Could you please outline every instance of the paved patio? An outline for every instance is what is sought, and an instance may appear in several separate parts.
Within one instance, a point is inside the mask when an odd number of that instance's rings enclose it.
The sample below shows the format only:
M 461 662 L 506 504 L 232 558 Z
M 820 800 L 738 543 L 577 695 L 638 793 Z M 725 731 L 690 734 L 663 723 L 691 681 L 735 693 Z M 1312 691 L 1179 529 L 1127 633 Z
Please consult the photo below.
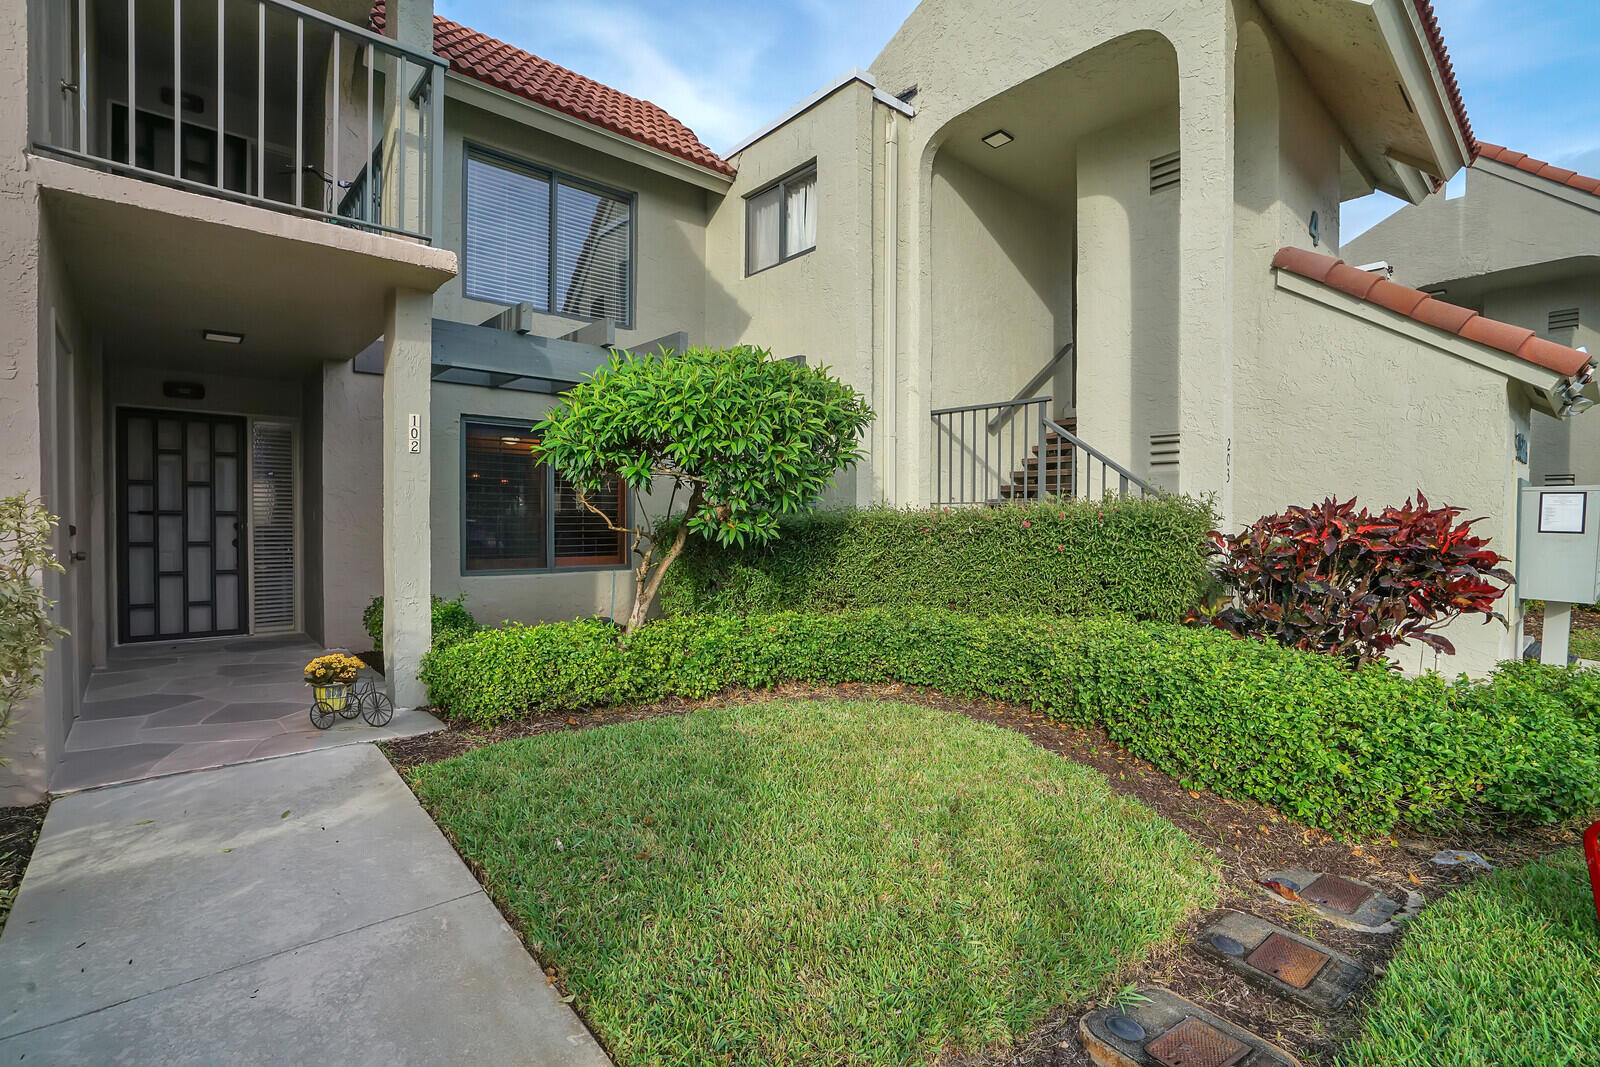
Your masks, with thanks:
M 374 746 L 358 745 L 78 793 L 53 803 L 0 943 L 0 1062 L 35 1064 L 418 1064 L 469 1063 L 609 1067 L 604 1052 L 551 985 L 410 791 Z
M 299 635 L 283 637 L 235 638 L 128 646 L 113 650 L 107 667 L 93 672 L 79 718 L 68 735 L 63 758 L 51 774 L 50 791 L 63 792 L 381 739 L 409 736 L 442 728 L 438 720 L 421 710 L 398 710 L 387 727 L 373 728 L 360 719 L 340 719 L 329 730 L 317 730 L 309 721 L 310 692 L 301 679 L 304 663 L 325 650 Z

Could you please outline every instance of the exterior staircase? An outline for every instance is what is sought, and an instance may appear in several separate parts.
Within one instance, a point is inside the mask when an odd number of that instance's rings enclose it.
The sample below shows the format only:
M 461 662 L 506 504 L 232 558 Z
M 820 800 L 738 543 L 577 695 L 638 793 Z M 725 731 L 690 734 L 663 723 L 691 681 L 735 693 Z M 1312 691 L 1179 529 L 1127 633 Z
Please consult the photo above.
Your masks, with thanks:
M 1002 503 L 1019 500 L 1037 499 L 1041 496 L 1072 495 L 1075 485 L 1073 477 L 1075 447 L 1053 429 L 1043 435 L 1042 454 L 1040 445 L 1030 446 L 1031 455 L 1025 460 L 1022 469 L 1013 471 L 1010 480 L 999 486 L 999 496 L 992 503 Z M 1075 417 L 1065 417 L 1055 421 L 1069 433 L 1077 434 L 1077 421 Z M 1044 493 L 1039 492 L 1042 477 Z

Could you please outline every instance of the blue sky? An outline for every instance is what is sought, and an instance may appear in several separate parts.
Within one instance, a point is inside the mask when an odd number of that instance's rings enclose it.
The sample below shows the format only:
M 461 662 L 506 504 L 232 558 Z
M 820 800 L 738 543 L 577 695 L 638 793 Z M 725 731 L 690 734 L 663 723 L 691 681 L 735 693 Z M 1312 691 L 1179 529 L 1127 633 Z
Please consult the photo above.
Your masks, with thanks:
M 436 0 L 436 11 L 631 94 L 654 101 L 687 123 L 716 151 L 725 149 L 850 67 L 867 67 L 916 3 L 909 0 Z M 1600 4 L 1593 0 L 1434 0 L 1478 137 L 1600 177 L 1600 81 L 1593 64 L 1600 45 Z M 1393 211 L 1399 202 L 1380 195 L 1344 205 L 1342 235 L 1346 240 Z

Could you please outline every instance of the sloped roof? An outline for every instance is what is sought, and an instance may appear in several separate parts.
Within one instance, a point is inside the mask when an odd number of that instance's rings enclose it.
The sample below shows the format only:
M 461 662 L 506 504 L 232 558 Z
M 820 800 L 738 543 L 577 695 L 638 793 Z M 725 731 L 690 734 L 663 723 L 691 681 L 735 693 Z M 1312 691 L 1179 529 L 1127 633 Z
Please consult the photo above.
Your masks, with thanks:
M 1464 140 L 1469 149 L 1476 143 L 1462 93 L 1431 0 L 1414 0 L 1414 4 L 1439 68 L 1444 87 Z
M 1539 337 L 1531 330 L 1485 317 L 1473 311 L 1440 300 L 1420 291 L 1394 283 L 1377 274 L 1346 265 L 1341 259 L 1287 246 L 1275 254 L 1273 266 L 1341 291 L 1434 328 L 1492 348 L 1568 377 L 1577 375 L 1590 363 L 1590 354 Z
M 1588 194 L 1600 196 L 1600 179 L 1593 178 L 1504 147 L 1481 141 L 1476 144 L 1478 158 L 1489 159 Z
M 458 73 L 678 157 L 721 175 L 733 176 L 734 168 L 709 148 L 688 127 L 655 104 L 628 95 L 516 47 L 436 14 L 433 21 L 434 51 Z M 385 0 L 375 0 L 370 19 L 373 30 L 381 30 L 386 24 Z

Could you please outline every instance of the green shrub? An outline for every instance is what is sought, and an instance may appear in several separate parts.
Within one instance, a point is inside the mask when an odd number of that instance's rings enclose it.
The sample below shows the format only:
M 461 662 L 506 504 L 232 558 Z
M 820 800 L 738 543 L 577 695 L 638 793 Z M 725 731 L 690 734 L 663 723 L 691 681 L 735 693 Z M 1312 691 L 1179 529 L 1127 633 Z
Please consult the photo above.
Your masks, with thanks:
M 56 639 L 68 632 L 53 622 L 51 613 L 55 603 L 43 595 L 42 580 L 46 572 L 64 570 L 51 551 L 52 532 L 57 521 L 39 502 L 24 493 L 0 497 L 0 736 L 6 732 L 16 708 L 41 685 L 47 654 Z
M 479 624 L 464 605 L 464 593 L 448 600 L 435 595 L 431 596 L 432 642 L 434 647 L 454 643 L 479 631 Z M 362 613 L 362 625 L 372 641 L 374 650 L 381 652 L 383 647 L 384 599 L 381 595 L 373 597 Z
M 1145 619 L 1176 622 L 1195 605 L 1205 580 L 1206 536 L 1216 521 L 1208 501 L 1168 496 L 1160 499 L 1049 502 L 993 508 L 835 510 L 785 519 L 779 537 L 767 546 L 736 549 L 692 539 L 662 588 L 662 608 L 667 615 L 736 614 L 922 606 L 978 614 L 1017 613 L 1070 616 L 1122 613 Z
M 1344 835 L 1367 835 L 1404 825 L 1442 827 L 1469 821 L 1498 826 L 1563 818 L 1600 807 L 1600 729 L 1595 714 L 1600 678 L 1531 664 L 1510 665 L 1488 682 L 1450 684 L 1436 674 L 1408 680 L 1378 666 L 1353 670 L 1331 658 L 1201 630 L 1108 617 L 1072 620 L 1037 616 L 980 617 L 933 609 L 869 610 L 823 614 L 787 613 L 762 616 L 678 616 L 647 625 L 622 646 L 611 627 L 587 621 L 492 630 L 425 656 L 421 676 L 433 701 L 450 714 L 487 725 L 531 713 L 677 697 L 699 699 L 731 687 L 767 688 L 784 683 L 897 682 L 933 688 L 955 696 L 991 698 L 1030 705 L 1061 721 L 1105 727 L 1112 740 L 1190 786 L 1274 806 L 1291 817 Z

